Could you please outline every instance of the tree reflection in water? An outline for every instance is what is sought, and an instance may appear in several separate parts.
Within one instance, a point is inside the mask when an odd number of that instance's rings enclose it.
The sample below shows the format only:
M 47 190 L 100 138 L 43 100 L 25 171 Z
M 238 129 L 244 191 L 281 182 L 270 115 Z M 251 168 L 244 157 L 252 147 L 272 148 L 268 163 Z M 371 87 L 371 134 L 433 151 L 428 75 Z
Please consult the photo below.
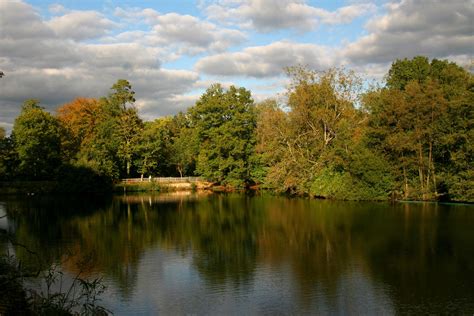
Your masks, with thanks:
M 5 200 L 5 206 L 9 220 L 13 224 L 17 240 L 40 253 L 44 266 L 65 258 L 66 251 L 72 252 L 63 265 L 64 269 L 74 272 L 75 263 L 88 254 L 93 259 L 91 273 L 98 273 L 113 281 L 124 299 L 130 299 L 136 293 L 142 258 L 156 249 L 175 252 L 190 261 L 207 288 L 232 287 L 237 291 L 248 291 L 248 295 L 259 295 L 258 290 L 270 277 L 276 280 L 283 278 L 287 283 L 273 286 L 289 289 L 291 298 L 284 298 L 286 311 L 333 311 L 416 313 L 437 312 L 473 312 L 474 306 L 468 299 L 474 296 L 474 241 L 473 231 L 474 215 L 472 206 L 418 203 L 404 204 L 337 202 L 265 196 L 252 197 L 238 194 L 222 195 L 134 195 L 97 199 L 45 198 Z M 28 254 L 20 248 L 16 248 L 16 255 L 27 264 L 30 260 Z M 361 302 L 369 305 L 360 307 Z

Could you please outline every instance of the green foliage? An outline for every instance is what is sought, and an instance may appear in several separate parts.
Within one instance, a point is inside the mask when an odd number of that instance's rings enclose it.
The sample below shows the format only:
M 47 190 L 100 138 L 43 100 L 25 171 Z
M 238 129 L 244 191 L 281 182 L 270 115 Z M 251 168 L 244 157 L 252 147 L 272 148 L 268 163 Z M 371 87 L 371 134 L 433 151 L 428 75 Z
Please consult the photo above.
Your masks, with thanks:
M 335 171 L 329 168 L 325 168 L 320 172 L 316 175 L 315 179 L 312 184 L 310 193 L 317 197 L 321 197 L 337 199 L 349 200 L 358 199 L 357 193 L 356 183 L 348 173 Z
M 400 60 L 396 60 L 392 65 L 388 73 L 387 78 L 387 86 L 393 89 L 404 90 L 406 85 L 411 81 L 422 83 L 429 77 L 430 73 L 430 64 L 428 58 L 422 56 L 418 56 L 410 60 L 406 59 Z
M 120 139 L 118 133 L 119 127 L 118 118 L 111 116 L 103 116 L 97 125 L 90 140 L 89 146 L 83 146 L 81 150 L 78 154 L 78 160 L 81 165 L 85 165 L 90 167 L 100 174 L 107 176 L 113 179 L 119 178 L 121 170 L 120 168 L 122 165 L 117 154 L 120 143 Z
M 330 69 L 321 73 L 302 67 L 287 68 L 290 83 L 287 92 L 287 103 L 282 106 L 274 100 L 267 100 L 255 106 L 249 90 L 232 86 L 227 90 L 218 84 L 211 86 L 187 112 L 143 123 L 134 105 L 135 93 L 127 80 L 120 79 L 112 86 L 110 95 L 99 100 L 80 98 L 60 107 L 57 120 L 38 106 L 35 100 L 27 101 L 20 116 L 16 120 L 12 136 L 8 137 L 0 128 L 0 177 L 9 180 L 22 177 L 28 180 L 56 180 L 73 190 L 94 190 L 98 186 L 85 184 L 91 180 L 108 189 L 110 182 L 126 177 L 199 175 L 218 184 L 230 187 L 244 187 L 254 184 L 280 192 L 349 199 L 384 199 L 390 195 L 408 199 L 449 199 L 459 201 L 474 201 L 471 168 L 474 163 L 474 75 L 452 62 L 419 56 L 412 59 L 396 60 L 387 74 L 385 87 L 372 89 L 361 95 L 362 81 L 353 72 L 342 69 Z
M 288 69 L 292 82 L 287 93 L 289 111 L 284 111 L 278 108 L 275 103 L 268 103 L 261 108 L 257 133 L 259 142 L 257 149 L 268 166 L 266 185 L 279 191 L 300 194 L 308 194 L 315 176 L 324 168 L 339 169 L 343 168 L 349 151 L 353 144 L 353 136 L 358 130 L 362 117 L 354 107 L 358 90 L 360 86 L 360 81 L 353 73 L 335 69 L 320 73 L 300 67 Z
M 134 153 L 138 144 L 139 134 L 142 128 L 142 120 L 138 117 L 137 110 L 133 107 L 134 97 L 134 92 L 129 82 L 120 78 L 112 87 L 113 92 L 106 98 L 102 98 L 97 104 L 87 107 L 81 109 L 84 114 L 78 114 L 86 119 L 77 120 L 78 127 L 74 128 L 80 130 L 82 135 L 84 133 L 81 128 L 90 119 L 90 130 L 87 134 L 87 138 L 82 139 L 79 152 L 76 154 L 79 165 L 89 167 L 99 174 L 113 179 L 117 179 L 124 175 L 129 175 L 132 170 L 132 163 L 134 159 Z M 88 115 L 91 110 L 94 112 L 94 116 Z
M 168 117 L 157 119 L 155 121 L 145 123 L 137 142 L 136 150 L 137 154 L 136 159 L 136 164 L 138 167 L 138 172 L 142 175 L 168 175 L 171 162 L 171 151 L 172 127 L 172 119 Z
M 426 57 L 416 57 L 411 60 L 396 61 L 389 72 L 386 88 L 372 91 L 364 96 L 364 105 L 369 114 L 368 135 L 368 143 L 397 163 L 394 168 L 397 180 L 396 188 L 402 192 L 405 199 L 429 199 L 438 198 L 464 201 L 473 200 L 472 191 L 468 189 L 470 185 L 469 171 L 474 162 L 474 150 L 472 145 L 474 118 L 474 96 L 472 88 L 473 76 L 457 65 L 446 61 L 432 60 L 431 64 Z
M 19 168 L 22 175 L 31 179 L 50 179 L 54 177 L 57 166 L 60 164 L 60 129 L 57 119 L 40 107 L 37 100 L 29 100 L 24 103 L 22 111 L 15 121 L 13 129 L 13 133 L 17 152 L 20 163 Z
M 254 150 L 255 141 L 254 132 L 256 121 L 255 108 L 249 91 L 242 88 L 231 87 L 226 91 L 219 85 L 213 85 L 201 97 L 194 107 L 190 109 L 190 113 L 193 126 L 197 131 L 199 143 L 199 154 L 197 158 L 196 173 L 211 180 L 224 184 L 231 183 L 237 186 L 242 186 L 250 181 L 250 158 Z
M 196 158 L 199 152 L 199 141 L 197 129 L 191 127 L 192 122 L 189 114 L 178 113 L 172 120 L 172 126 L 173 132 L 172 143 L 170 147 L 170 163 L 174 166 L 181 177 L 185 175 L 193 175 L 196 167 Z
M 127 104 L 132 104 L 136 101 L 134 97 L 135 93 L 132 89 L 131 83 L 124 79 L 120 79 L 112 86 L 111 90 L 113 90 L 106 99 L 104 98 L 105 103 L 104 108 L 110 115 L 114 116 L 118 115 L 123 111 L 127 110 Z
M 139 117 L 136 109 L 134 108 L 124 109 L 119 117 L 118 130 L 119 143 L 117 153 L 118 157 L 121 161 L 125 163 L 126 167 L 126 175 L 129 176 L 133 158 L 138 145 L 140 133 L 143 127 L 143 123 Z
M 311 185 L 310 194 L 314 196 L 327 198 L 347 200 L 387 200 L 392 192 L 394 181 L 390 166 L 384 158 L 376 155 L 364 146 L 359 145 L 348 158 L 347 166 L 343 168 L 334 166 L 325 168 L 316 174 Z
M 14 141 L 12 137 L 6 137 L 0 140 L 0 179 L 5 180 L 10 180 L 14 178 L 17 174 L 18 166 L 19 165 L 18 154 L 16 150 Z

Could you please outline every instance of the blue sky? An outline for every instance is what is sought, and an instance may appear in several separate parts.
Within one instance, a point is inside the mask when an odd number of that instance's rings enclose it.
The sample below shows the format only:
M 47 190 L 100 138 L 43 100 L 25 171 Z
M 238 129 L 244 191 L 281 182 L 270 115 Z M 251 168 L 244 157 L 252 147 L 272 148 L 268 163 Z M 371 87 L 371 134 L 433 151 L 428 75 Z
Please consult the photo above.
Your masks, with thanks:
M 302 64 L 316 70 L 342 66 L 353 69 L 363 78 L 381 80 L 394 59 L 419 55 L 453 60 L 464 66 L 471 63 L 474 50 L 474 7 L 471 0 L 442 1 L 438 0 L 408 0 L 386 1 L 354 0 L 324 1 L 256 0 L 145 1 L 39 1 L 2 0 L 0 4 L 0 70 L 6 74 L 0 81 L 0 125 L 10 130 L 24 100 L 32 98 L 39 99 L 44 107 L 52 112 L 60 105 L 77 97 L 99 97 L 107 94 L 111 85 L 119 78 L 129 79 L 137 95 L 136 105 L 142 117 L 148 120 L 182 111 L 191 106 L 210 84 L 217 82 L 227 85 L 239 85 L 251 90 L 256 102 L 272 96 L 281 99 L 287 80 L 284 75 L 284 67 Z

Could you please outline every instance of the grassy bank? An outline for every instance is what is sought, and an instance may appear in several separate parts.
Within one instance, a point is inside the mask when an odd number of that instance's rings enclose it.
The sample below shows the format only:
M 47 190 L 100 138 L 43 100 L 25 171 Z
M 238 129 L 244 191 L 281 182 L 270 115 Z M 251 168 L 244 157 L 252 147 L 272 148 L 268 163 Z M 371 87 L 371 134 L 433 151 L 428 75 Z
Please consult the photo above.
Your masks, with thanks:
M 167 186 L 156 182 L 137 182 L 135 183 L 118 183 L 114 185 L 114 187 L 113 191 L 118 193 L 127 192 L 169 192 L 171 188 Z

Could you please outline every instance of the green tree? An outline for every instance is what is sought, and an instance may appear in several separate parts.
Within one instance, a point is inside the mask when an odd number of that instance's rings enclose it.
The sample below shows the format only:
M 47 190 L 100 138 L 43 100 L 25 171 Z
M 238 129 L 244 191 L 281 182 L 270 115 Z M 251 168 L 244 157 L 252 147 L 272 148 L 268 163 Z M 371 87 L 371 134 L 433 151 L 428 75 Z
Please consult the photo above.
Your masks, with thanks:
M 120 138 L 118 134 L 119 126 L 118 117 L 112 113 L 107 109 L 108 103 L 103 99 L 99 101 L 99 110 L 97 118 L 96 126 L 93 127 L 93 131 L 85 146 L 81 146 L 81 150 L 78 154 L 78 165 L 93 169 L 94 170 L 101 175 L 116 179 L 120 177 L 122 165 L 117 153 L 120 143 Z
M 404 59 L 394 62 L 388 74 L 386 87 L 369 93 L 364 98 L 364 103 L 369 113 L 369 123 L 368 142 L 382 153 L 389 156 L 391 160 L 396 161 L 398 185 L 403 192 L 405 198 L 416 198 L 427 199 L 449 197 L 459 200 L 473 200 L 473 191 L 468 188 L 472 183 L 469 165 L 474 162 L 472 145 L 473 108 L 472 75 L 452 62 L 435 60 L 430 61 L 425 57 L 416 57 L 411 60 Z
M 130 170 L 132 165 L 133 158 L 136 153 L 137 148 L 139 140 L 140 133 L 143 127 L 143 123 L 139 117 L 136 108 L 128 108 L 123 110 L 120 116 L 119 115 L 118 133 L 120 140 L 117 153 L 119 158 L 126 163 L 126 172 L 127 178 L 130 174 Z
M 421 56 L 417 56 L 410 60 L 406 58 L 402 60 L 396 60 L 392 65 L 387 75 L 387 87 L 393 89 L 404 90 L 407 84 L 411 81 L 415 81 L 421 84 L 429 77 L 431 72 L 431 68 L 430 63 L 427 57 Z
M 92 132 L 88 133 L 90 137 L 84 142 L 78 155 L 78 165 L 91 168 L 100 174 L 116 179 L 123 175 L 128 175 L 131 171 L 132 163 L 138 134 L 142 124 L 133 105 L 135 92 L 132 89 L 130 83 L 126 80 L 120 79 L 111 88 L 112 91 L 107 98 L 101 98 L 98 102 L 94 117 L 94 124 L 91 125 Z
M 137 164 L 139 173 L 143 176 L 144 174 L 165 175 L 169 175 L 170 163 L 170 151 L 172 132 L 171 125 L 172 119 L 169 117 L 164 117 L 151 122 L 146 122 L 138 140 L 136 164 Z
M 0 138 L 0 179 L 7 180 L 14 178 L 17 174 L 19 161 L 18 160 L 18 155 L 16 151 L 14 142 L 13 137 L 9 136 L 11 137 L 6 137 Z
M 442 61 L 432 60 L 432 71 L 440 84 L 447 104 L 447 108 L 446 115 L 441 116 L 436 127 L 436 132 L 439 136 L 440 140 L 435 153 L 435 161 L 441 165 L 439 174 L 441 189 L 445 189 L 447 198 L 462 201 L 474 201 L 474 171 L 472 167 L 474 164 L 474 76 L 469 72 L 457 65 L 446 61 Z
M 197 174 L 220 183 L 240 186 L 250 181 L 250 163 L 249 159 L 254 150 L 255 142 L 254 132 L 256 124 L 256 117 L 254 105 L 250 91 L 232 86 L 226 92 L 221 85 L 217 84 L 207 89 L 190 112 L 193 127 L 197 129 L 198 138 L 200 146 L 196 169 Z
M 130 82 L 124 79 L 119 79 L 111 88 L 112 91 L 106 99 L 106 110 L 114 114 L 118 115 L 123 111 L 127 109 L 127 105 L 133 106 L 135 100 L 135 96 L 134 98 L 135 93 L 132 89 Z
M 288 111 L 283 111 L 274 104 L 263 107 L 259 117 L 258 130 L 258 136 L 259 144 L 257 148 L 262 154 L 268 166 L 267 182 L 269 186 L 280 191 L 301 194 L 311 193 L 312 184 L 323 170 L 327 168 L 336 172 L 342 172 L 348 168 L 347 164 L 353 145 L 353 134 L 357 132 L 364 119 L 354 106 L 360 86 L 360 80 L 353 73 L 335 69 L 320 73 L 301 67 L 295 67 L 287 70 L 291 80 L 288 92 Z
M 199 152 L 199 145 L 196 130 L 190 127 L 191 122 L 188 116 L 182 113 L 178 113 L 173 119 L 173 124 L 175 128 L 174 134 L 172 140 L 170 159 L 171 159 L 170 163 L 174 165 L 181 178 L 184 175 L 192 175 L 195 169 L 196 159 Z
M 22 174 L 31 179 L 52 179 L 56 171 L 60 164 L 60 129 L 58 120 L 39 106 L 37 100 L 27 100 L 24 104 L 20 115 L 16 118 L 13 129 L 13 133 L 20 163 L 19 168 Z
M 257 105 L 257 121 L 256 136 L 257 138 L 256 151 L 254 155 L 254 159 L 258 163 L 264 186 L 275 189 L 280 190 L 295 186 L 298 181 L 289 170 L 295 165 L 295 159 L 292 158 L 292 147 L 290 141 L 290 122 L 287 113 L 278 106 L 275 100 L 268 100 Z

